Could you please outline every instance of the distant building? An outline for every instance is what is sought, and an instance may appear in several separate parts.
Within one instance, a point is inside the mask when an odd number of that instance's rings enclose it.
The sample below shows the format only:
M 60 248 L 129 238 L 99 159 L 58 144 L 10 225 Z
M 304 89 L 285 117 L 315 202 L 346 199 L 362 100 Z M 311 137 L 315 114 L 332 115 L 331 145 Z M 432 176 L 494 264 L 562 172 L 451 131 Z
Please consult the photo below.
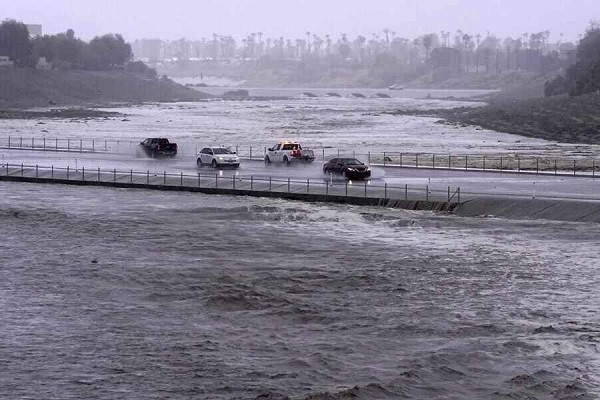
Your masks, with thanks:
M 135 58 L 139 60 L 148 60 L 151 62 L 156 62 L 164 58 L 164 41 L 157 39 L 143 39 L 139 40 L 136 40 L 133 45 L 132 48 Z
M 43 36 L 42 25 L 38 24 L 27 24 L 27 26 L 29 33 L 30 37 L 34 38 L 35 37 Z
M 53 69 L 53 65 L 47 61 L 45 57 L 40 57 L 36 65 L 36 69 L 45 70 L 49 70 Z
M 8 56 L 0 56 L 0 67 L 12 67 L 14 64 L 14 62 L 10 60 Z

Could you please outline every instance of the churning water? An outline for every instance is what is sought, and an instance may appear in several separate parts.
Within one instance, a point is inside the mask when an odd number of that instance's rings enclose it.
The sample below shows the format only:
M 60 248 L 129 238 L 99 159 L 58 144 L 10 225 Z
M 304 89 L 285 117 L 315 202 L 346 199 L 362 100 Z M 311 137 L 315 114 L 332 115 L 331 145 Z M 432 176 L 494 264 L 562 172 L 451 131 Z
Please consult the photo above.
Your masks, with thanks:
M 598 395 L 600 322 L 599 309 L 600 228 L 596 225 L 473 219 L 387 209 L 310 204 L 289 201 L 81 187 L 0 183 L 0 397 L 47 399 L 278 399 L 283 397 L 321 399 L 591 399 Z

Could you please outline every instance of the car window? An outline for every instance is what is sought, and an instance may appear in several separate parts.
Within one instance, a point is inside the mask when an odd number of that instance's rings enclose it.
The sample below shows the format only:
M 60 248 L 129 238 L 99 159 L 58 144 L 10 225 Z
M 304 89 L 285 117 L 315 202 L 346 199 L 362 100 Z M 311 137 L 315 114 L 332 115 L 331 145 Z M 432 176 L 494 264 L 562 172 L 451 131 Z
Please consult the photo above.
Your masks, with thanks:
M 339 160 L 340 159 L 335 158 L 337 159 L 333 159 L 328 162 L 331 164 L 337 164 Z
M 158 139 L 158 143 L 161 145 L 168 145 L 169 143 L 168 139 Z
M 343 163 L 347 165 L 363 165 L 361 164 L 363 163 L 356 159 L 349 158 L 347 159 L 343 159 L 342 162 Z
M 277 144 L 274 148 L 275 151 L 280 150 L 281 146 L 281 144 Z
M 214 150 L 213 148 L 214 154 L 233 154 L 228 149 L 224 148 L 215 148 Z
M 203 148 L 200 153 L 203 154 L 207 154 L 208 152 L 208 148 Z

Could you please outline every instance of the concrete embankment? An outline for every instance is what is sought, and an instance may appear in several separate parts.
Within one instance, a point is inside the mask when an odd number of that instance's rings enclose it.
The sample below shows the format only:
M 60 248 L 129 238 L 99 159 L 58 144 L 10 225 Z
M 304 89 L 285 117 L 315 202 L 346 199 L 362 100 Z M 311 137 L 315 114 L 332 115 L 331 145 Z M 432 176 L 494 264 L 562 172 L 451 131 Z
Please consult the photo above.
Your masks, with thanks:
M 378 206 L 396 208 L 408 210 L 430 211 L 451 213 L 458 203 L 428 200 L 409 200 L 390 198 L 367 197 L 338 195 L 319 193 L 310 193 L 263 190 L 256 190 L 208 187 L 199 187 L 186 185 L 168 184 L 120 182 L 97 180 L 81 180 L 54 178 L 22 176 L 0 176 L 0 181 L 74 185 L 81 186 L 96 186 L 120 188 L 145 189 L 169 191 L 180 191 L 200 193 L 257 197 L 265 197 L 312 202 L 317 202 L 347 204 L 369 206 Z
M 207 186 L 191 184 L 193 182 L 176 176 L 166 179 L 161 176 L 146 177 L 143 181 L 134 182 L 133 176 L 123 175 L 110 179 L 113 175 L 102 175 L 97 179 L 92 175 L 85 179 L 80 171 L 77 177 L 66 178 L 54 177 L 39 177 L 23 175 L 0 175 L 0 181 L 74 185 L 83 186 L 100 186 L 104 187 L 193 192 L 197 193 L 277 198 L 302 201 L 388 207 L 408 210 L 441 212 L 467 217 L 495 217 L 511 219 L 537 219 L 576 222 L 600 223 L 600 201 L 571 200 L 561 199 L 530 199 L 482 197 L 460 202 L 447 202 L 440 199 L 418 200 L 406 200 L 392 193 L 386 198 L 375 192 L 368 197 L 359 195 L 345 195 L 326 193 L 318 189 L 311 193 L 307 193 L 304 188 L 292 187 L 292 191 L 275 187 L 269 188 L 255 184 L 254 189 L 244 188 Z
M 477 198 L 459 204 L 453 211 L 454 214 L 469 217 L 479 217 L 483 216 L 492 217 L 498 217 L 510 219 L 542 219 L 559 221 L 600 223 L 600 202 L 569 200 L 531 199 L 510 199 L 488 198 Z

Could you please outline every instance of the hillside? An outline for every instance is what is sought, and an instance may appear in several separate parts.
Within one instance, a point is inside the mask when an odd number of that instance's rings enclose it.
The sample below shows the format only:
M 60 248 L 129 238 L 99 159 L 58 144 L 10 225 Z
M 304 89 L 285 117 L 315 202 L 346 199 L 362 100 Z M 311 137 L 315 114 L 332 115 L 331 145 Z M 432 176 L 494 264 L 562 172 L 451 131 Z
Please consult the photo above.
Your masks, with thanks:
M 594 93 L 580 96 L 570 97 L 566 95 L 553 97 L 514 101 L 495 101 L 484 107 L 472 109 L 466 108 L 436 111 L 432 114 L 442 117 L 451 123 L 456 123 L 474 125 L 493 130 L 560 142 L 600 144 L 600 95 Z
M 83 71 L 37 70 L 26 68 L 0 68 L 0 108 L 21 108 L 59 106 L 88 106 L 105 105 L 109 103 L 139 103 L 144 102 L 195 101 L 209 98 L 209 95 L 181 86 L 168 79 L 150 79 L 141 75 L 116 71 L 105 72 L 91 71 Z

